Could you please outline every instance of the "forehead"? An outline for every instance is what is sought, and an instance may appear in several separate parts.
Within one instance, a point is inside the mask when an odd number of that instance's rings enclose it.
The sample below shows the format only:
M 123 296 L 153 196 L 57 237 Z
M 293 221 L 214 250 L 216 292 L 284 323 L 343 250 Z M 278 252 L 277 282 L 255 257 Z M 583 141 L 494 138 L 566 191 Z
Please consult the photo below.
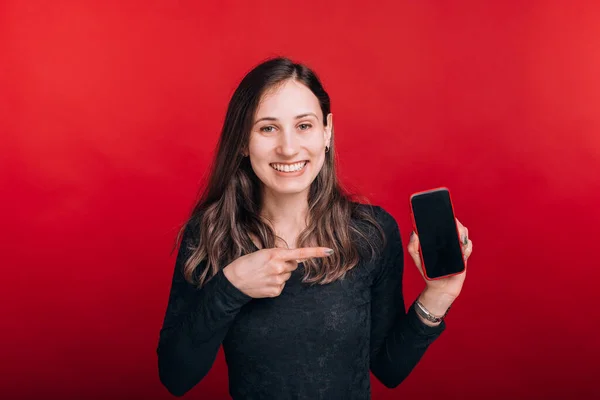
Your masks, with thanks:
M 303 84 L 294 80 L 287 80 L 282 84 L 267 91 L 262 97 L 256 112 L 256 119 L 267 117 L 272 117 L 280 119 L 293 118 L 300 114 L 312 112 L 321 116 L 320 105 L 316 96 Z

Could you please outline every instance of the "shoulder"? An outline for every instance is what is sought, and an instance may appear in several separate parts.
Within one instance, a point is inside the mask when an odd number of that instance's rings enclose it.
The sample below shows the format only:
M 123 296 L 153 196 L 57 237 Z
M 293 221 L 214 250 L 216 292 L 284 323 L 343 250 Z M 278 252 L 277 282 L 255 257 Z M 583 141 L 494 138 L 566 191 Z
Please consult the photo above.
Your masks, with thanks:
M 354 214 L 368 214 L 378 226 L 378 229 L 372 225 L 362 231 L 367 234 L 367 237 L 363 237 L 357 242 L 360 253 L 363 260 L 367 261 L 364 265 L 366 271 L 369 271 L 371 282 L 378 282 L 382 277 L 391 276 L 399 276 L 397 274 L 403 270 L 403 247 L 398 224 L 393 215 L 380 205 L 372 204 L 364 204 L 355 204 L 356 208 Z M 363 246 L 364 243 L 369 243 L 375 245 L 374 247 Z M 358 222 L 359 225 L 367 226 L 362 222 Z
M 399 227 L 395 218 L 385 209 L 381 206 L 375 204 L 353 203 L 354 208 L 352 214 L 353 224 L 361 233 L 356 237 L 360 253 L 365 258 L 376 255 L 385 257 L 388 253 L 393 252 L 401 251 L 402 243 Z M 370 252 L 374 249 L 375 253 Z
M 182 254 L 187 257 L 198 247 L 200 239 L 200 225 L 195 218 L 190 218 L 181 226 L 178 237 L 180 250 L 180 254 Z
M 358 221 L 362 219 L 361 217 L 366 214 L 371 216 L 378 225 L 380 226 L 387 236 L 393 234 L 399 230 L 399 228 L 396 219 L 385 209 L 382 206 L 374 204 L 358 203 L 353 203 L 352 220 Z

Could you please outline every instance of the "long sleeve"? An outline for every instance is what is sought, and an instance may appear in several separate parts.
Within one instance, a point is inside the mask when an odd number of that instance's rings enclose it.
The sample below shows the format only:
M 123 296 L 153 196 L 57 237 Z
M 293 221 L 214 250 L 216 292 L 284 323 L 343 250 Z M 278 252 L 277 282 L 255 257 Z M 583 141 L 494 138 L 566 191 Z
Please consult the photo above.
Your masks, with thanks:
M 188 227 L 184 232 L 182 242 L 177 255 L 167 307 L 157 349 L 159 378 L 171 394 L 178 396 L 183 395 L 203 379 L 213 365 L 215 358 L 231 324 L 243 305 L 252 299 L 232 285 L 221 270 L 200 289 L 187 282 L 183 275 L 183 265 L 190 253 L 188 246 L 193 241 L 191 232 Z M 204 268 L 207 262 L 203 261 L 199 268 Z
M 426 326 L 418 317 L 412 306 L 406 312 L 402 289 L 403 265 L 403 248 L 397 223 L 391 215 L 379 208 L 380 217 L 378 219 L 382 224 L 387 236 L 387 242 L 375 274 L 372 287 L 372 300 L 371 351 L 370 367 L 375 377 L 387 387 L 392 388 L 398 386 L 410 373 L 420 360 L 429 346 L 445 330 L 445 321 L 435 327 Z

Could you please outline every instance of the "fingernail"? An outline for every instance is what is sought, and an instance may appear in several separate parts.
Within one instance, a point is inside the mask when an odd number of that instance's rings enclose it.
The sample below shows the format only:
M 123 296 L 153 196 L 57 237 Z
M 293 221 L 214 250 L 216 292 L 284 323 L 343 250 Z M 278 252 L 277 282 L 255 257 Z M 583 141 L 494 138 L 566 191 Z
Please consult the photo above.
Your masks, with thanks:
M 325 254 L 328 255 L 332 255 L 334 254 L 334 250 L 329 248 L 328 247 L 325 251 Z

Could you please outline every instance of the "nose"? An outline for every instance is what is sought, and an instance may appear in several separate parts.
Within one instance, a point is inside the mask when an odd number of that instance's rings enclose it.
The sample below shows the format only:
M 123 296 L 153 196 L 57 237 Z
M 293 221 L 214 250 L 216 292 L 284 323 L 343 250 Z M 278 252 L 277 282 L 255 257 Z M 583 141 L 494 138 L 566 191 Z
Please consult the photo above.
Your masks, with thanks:
M 281 135 L 279 135 L 279 140 L 277 148 L 277 153 L 285 157 L 290 157 L 295 155 L 298 151 L 298 146 L 297 139 L 295 136 L 294 132 L 288 129 L 286 129 L 281 131 Z

